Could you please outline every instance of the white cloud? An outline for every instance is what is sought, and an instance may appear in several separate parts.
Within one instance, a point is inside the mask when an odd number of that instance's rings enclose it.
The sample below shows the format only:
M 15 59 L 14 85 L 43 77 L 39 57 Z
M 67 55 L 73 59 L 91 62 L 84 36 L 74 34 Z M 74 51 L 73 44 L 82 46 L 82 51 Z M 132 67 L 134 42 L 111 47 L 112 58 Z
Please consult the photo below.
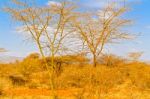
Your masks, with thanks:
M 148 29 L 150 29 L 150 25 L 145 27 Z
M 112 6 L 112 3 L 116 4 L 117 7 L 124 6 L 124 5 L 128 5 L 130 3 L 137 3 L 142 0 L 89 0 L 84 4 L 83 5 L 83 6 L 91 8 L 102 8 L 107 6 L 111 4 Z M 125 1 L 125 2 L 124 3 L 124 1 Z
M 84 7 L 95 8 L 103 7 L 106 6 L 106 2 L 104 1 L 94 1 L 94 2 L 91 0 L 90 0 L 86 3 L 82 4 Z
M 55 1 L 48 1 L 47 4 L 49 6 L 61 6 L 61 4 L 59 2 Z

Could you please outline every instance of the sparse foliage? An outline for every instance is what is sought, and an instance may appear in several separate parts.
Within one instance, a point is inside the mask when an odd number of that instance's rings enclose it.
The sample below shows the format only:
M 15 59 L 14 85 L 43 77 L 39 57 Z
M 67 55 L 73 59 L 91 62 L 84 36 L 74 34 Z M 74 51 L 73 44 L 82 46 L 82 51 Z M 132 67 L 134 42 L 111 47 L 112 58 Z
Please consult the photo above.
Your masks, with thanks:
M 118 8 L 117 9 L 112 5 L 110 6 L 105 7 L 107 8 L 101 9 L 95 14 L 96 13 L 88 13 L 86 14 L 84 13 L 78 16 L 74 22 L 73 26 L 74 26 L 77 33 L 79 33 L 79 37 L 81 38 L 83 42 L 83 46 L 86 46 L 85 49 L 88 49 L 91 54 L 92 54 L 93 58 L 93 66 L 96 67 L 97 63 L 97 58 L 102 52 L 106 44 L 110 43 L 119 42 L 119 40 L 125 39 L 129 39 L 130 38 L 129 34 L 124 31 L 122 31 L 122 28 L 127 25 L 132 21 L 125 19 L 124 20 L 121 16 L 128 10 L 124 7 Z
M 44 60 L 45 58 L 45 49 L 48 49 L 48 52 L 51 57 L 51 64 L 50 68 L 45 60 L 46 67 L 48 70 L 51 69 L 52 72 L 50 73 L 51 83 L 51 88 L 54 89 L 54 84 L 53 79 L 55 75 L 55 71 L 56 67 L 54 63 L 54 59 L 56 54 L 63 48 L 62 43 L 63 45 L 63 40 L 65 39 L 67 35 L 71 33 L 69 30 L 69 23 L 72 19 L 74 17 L 73 15 L 73 11 L 75 7 L 70 3 L 65 1 L 61 2 L 60 1 L 58 6 L 58 4 L 53 4 L 46 6 L 40 6 L 32 5 L 28 2 L 24 2 L 20 0 L 12 0 L 13 4 L 13 5 L 17 5 L 17 7 L 9 7 L 5 9 L 8 13 L 10 13 L 15 20 L 18 21 L 23 24 L 23 27 L 21 29 L 30 34 L 33 40 L 34 41 L 35 41 L 41 55 Z
M 127 91 L 131 89 L 141 90 L 141 89 L 145 90 L 150 89 L 150 70 L 149 65 L 138 61 L 139 57 L 144 53 L 138 52 L 130 53 L 129 56 L 133 59 L 130 63 L 122 58 L 112 54 L 108 55 L 106 54 L 102 54 L 104 49 L 107 44 L 117 43 L 122 40 L 133 39 L 132 36 L 123 28 L 130 24 L 131 20 L 125 19 L 127 18 L 122 16 L 127 12 L 128 8 L 124 6 L 116 7 L 113 3 L 103 8 L 100 8 L 94 12 L 90 10 L 86 12 L 85 10 L 82 11 L 78 10 L 76 5 L 71 1 L 62 0 L 58 2 L 54 2 L 52 1 L 48 2 L 48 5 L 36 5 L 36 0 L 28 1 L 30 0 L 11 0 L 12 4 L 10 7 L 5 8 L 5 11 L 9 13 L 15 21 L 21 23 L 21 26 L 19 27 L 19 31 L 28 35 L 37 47 L 40 53 L 32 53 L 21 61 L 15 63 L 7 64 L 0 64 L 0 82 L 5 78 L 12 82 L 12 88 L 21 86 L 30 88 L 49 88 L 49 84 L 50 86 L 53 99 L 56 99 L 58 89 L 73 89 L 78 89 L 74 95 L 78 98 L 92 99 L 96 97 L 98 98 L 105 97 L 110 94 L 112 95 L 115 91 L 119 92 L 123 90 Z M 75 47 L 76 43 L 73 43 L 80 39 L 79 43 L 82 43 L 83 50 L 76 53 L 66 54 L 65 52 L 69 50 L 70 45 L 65 42 L 70 40 L 71 38 L 73 42 L 72 46 Z M 0 47 L 0 52 L 6 52 L 6 50 Z M 0 96 L 3 90 L 0 87 Z M 92 56 L 92 66 L 91 64 L 90 57 Z M 45 94 L 43 89 L 42 90 L 42 95 Z M 2 81 L 7 84 L 8 81 Z M 79 48 L 74 48 L 73 51 L 76 49 L 81 49 Z M 72 92 L 69 90 L 67 94 Z

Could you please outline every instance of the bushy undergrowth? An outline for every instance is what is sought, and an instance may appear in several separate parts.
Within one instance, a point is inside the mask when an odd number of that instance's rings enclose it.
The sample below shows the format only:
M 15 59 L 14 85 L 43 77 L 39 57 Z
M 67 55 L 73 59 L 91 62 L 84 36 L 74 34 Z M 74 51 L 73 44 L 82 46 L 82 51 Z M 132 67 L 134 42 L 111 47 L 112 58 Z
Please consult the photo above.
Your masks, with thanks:
M 70 64 L 63 64 L 61 68 L 61 72 L 59 76 L 56 76 L 54 80 L 56 88 L 59 89 L 83 88 L 83 91 L 76 95 L 78 96 L 82 96 L 82 94 L 87 92 L 88 90 L 91 94 L 93 92 L 95 95 L 97 92 L 108 93 L 115 91 L 113 90 L 118 88 L 121 89 L 127 89 L 134 88 L 140 90 L 150 90 L 150 65 L 140 62 L 132 62 L 128 63 L 126 62 L 124 63 L 111 66 L 110 66 L 103 64 L 96 65 L 98 66 L 93 68 L 91 64 L 86 64 L 84 63 L 81 67 L 81 64 L 74 64 L 76 63 Z M 39 88 L 50 88 L 50 79 L 48 75 L 48 71 L 47 70 L 43 68 L 43 64 L 39 58 L 35 57 L 28 57 L 21 62 L 17 62 L 12 64 L 6 64 L 0 65 L 0 72 L 1 76 L 0 83 L 0 91 L 2 94 L 2 89 L 5 89 L 13 86 L 14 87 L 27 87 L 32 89 Z M 124 86 L 126 87 L 121 87 Z
M 88 86 L 88 84 L 92 84 L 95 86 L 106 87 L 110 88 L 120 84 L 123 84 L 125 81 L 130 79 L 133 85 L 134 85 L 137 87 L 145 89 L 146 88 L 150 88 L 150 67 L 147 65 L 143 63 L 131 63 L 120 67 L 108 67 L 103 65 L 99 65 L 95 68 L 94 68 L 90 65 L 80 67 L 80 66 L 75 65 L 65 66 L 63 67 L 63 71 L 60 76 L 59 75 L 56 79 L 55 78 L 57 87 L 61 89 L 62 88 L 70 88 L 74 87 L 75 88 L 79 88 Z M 41 70 L 34 72 L 36 71 L 29 72 L 31 71 L 26 71 L 29 73 L 27 78 L 23 70 L 23 74 L 21 69 L 19 67 L 17 72 L 17 69 L 15 74 L 15 72 L 11 73 L 4 72 L 6 69 L 2 69 L 1 72 L 2 73 L 4 77 L 9 78 L 11 81 L 10 77 L 16 78 L 16 82 L 19 81 L 27 79 L 30 82 L 26 82 L 29 83 L 27 84 L 32 86 L 33 84 L 28 84 L 30 83 L 34 83 L 34 84 L 40 86 L 38 85 L 47 84 L 48 86 L 48 81 L 49 79 L 47 71 L 39 71 Z M 16 75 L 16 74 L 20 75 L 19 77 L 17 76 Z M 12 67 L 10 66 L 10 68 L 14 68 Z M 4 74 L 6 75 L 8 76 L 4 76 Z M 11 70 L 12 69 L 7 69 L 9 70 Z M 15 80 L 14 78 L 13 80 Z

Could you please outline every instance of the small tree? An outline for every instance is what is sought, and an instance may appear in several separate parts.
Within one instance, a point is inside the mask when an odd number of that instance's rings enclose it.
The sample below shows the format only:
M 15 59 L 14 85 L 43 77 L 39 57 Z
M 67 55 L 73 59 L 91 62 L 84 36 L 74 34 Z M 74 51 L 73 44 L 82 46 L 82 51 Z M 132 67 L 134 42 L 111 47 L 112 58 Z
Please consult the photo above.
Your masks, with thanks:
M 131 54 L 130 52 L 128 56 L 133 60 L 131 61 L 135 61 L 135 62 L 139 60 L 139 59 L 143 54 L 143 52 L 131 52 Z
M 19 68 L 21 73 L 25 76 L 27 77 L 31 74 L 35 72 L 41 71 L 42 68 L 41 67 L 42 63 L 40 62 L 40 58 L 38 53 L 31 53 L 30 55 L 25 58 L 24 58 L 22 62 L 20 62 L 19 66 L 21 67 Z
M 39 59 L 40 57 L 39 53 L 31 53 L 30 55 L 25 58 L 26 59 Z
M 98 58 L 98 63 L 109 67 L 113 67 L 118 66 L 122 64 L 125 64 L 126 62 L 126 60 L 121 57 L 117 56 L 113 54 L 104 54 Z

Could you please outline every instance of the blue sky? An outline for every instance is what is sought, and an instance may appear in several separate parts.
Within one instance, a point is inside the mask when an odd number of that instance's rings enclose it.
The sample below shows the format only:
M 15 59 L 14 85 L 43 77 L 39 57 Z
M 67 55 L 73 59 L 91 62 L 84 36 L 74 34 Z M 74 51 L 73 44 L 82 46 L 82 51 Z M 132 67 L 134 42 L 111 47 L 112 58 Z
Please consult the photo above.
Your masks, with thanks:
M 112 52 L 116 54 L 125 56 L 128 52 L 137 51 L 143 51 L 144 53 L 142 59 L 150 61 L 150 32 L 150 10 L 150 0 L 138 0 L 138 3 L 132 5 L 131 10 L 131 11 L 127 13 L 126 17 L 133 20 L 134 22 L 134 24 L 130 26 L 129 31 L 136 34 L 137 33 L 141 33 L 141 34 L 136 40 L 132 41 L 123 42 L 119 44 L 108 47 L 106 49 L 107 52 Z M 7 49 L 10 52 L 4 53 L 5 55 L 16 56 L 22 57 L 27 55 L 31 52 L 35 52 L 37 50 L 35 46 L 16 32 L 15 29 L 18 25 L 13 21 L 11 19 L 8 14 L 0 10 L 0 47 Z M 78 0 L 79 2 L 77 3 L 85 7 L 92 8 L 98 8 L 98 7 L 103 5 L 102 0 Z M 0 8 L 4 7 L 4 5 L 8 4 L 10 0 L 0 0 Z M 38 3 L 42 5 L 46 5 L 48 1 L 49 0 L 38 0 Z M 137 0 L 129 0 L 129 2 L 135 1 Z

